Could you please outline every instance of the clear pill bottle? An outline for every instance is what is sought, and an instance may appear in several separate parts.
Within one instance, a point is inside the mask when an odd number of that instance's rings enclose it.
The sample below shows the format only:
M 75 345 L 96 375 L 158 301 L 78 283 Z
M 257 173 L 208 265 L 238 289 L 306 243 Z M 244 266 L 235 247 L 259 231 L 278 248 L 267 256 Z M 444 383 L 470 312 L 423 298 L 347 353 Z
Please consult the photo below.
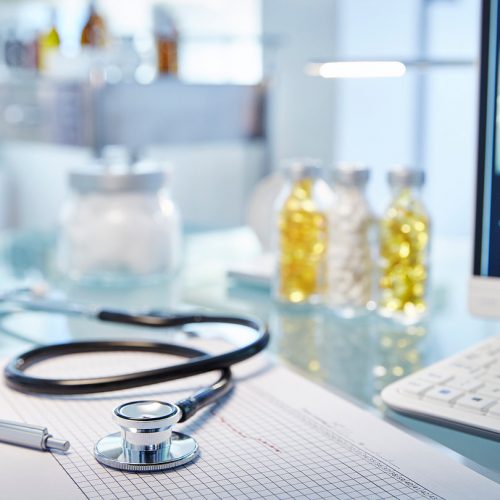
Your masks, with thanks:
M 273 291 L 275 299 L 283 303 L 302 304 L 316 304 L 322 302 L 326 291 L 328 244 L 328 212 L 333 201 L 333 195 L 331 189 L 322 177 L 322 169 L 319 163 L 313 160 L 292 160 L 285 163 L 284 174 L 287 182 L 278 196 L 275 206 L 274 242 L 276 263 Z
M 388 181 L 392 191 L 392 201 L 380 221 L 380 277 L 379 281 L 380 291 L 378 310 L 382 316 L 393 318 L 407 324 L 417 323 L 424 317 L 428 309 L 427 295 L 429 268 L 428 256 L 429 252 L 430 220 L 421 198 L 421 189 L 424 183 L 424 174 L 422 170 L 399 165 L 388 172 Z
M 374 255 L 374 217 L 366 195 L 366 186 L 368 182 L 370 173 L 367 167 L 357 164 L 344 163 L 334 167 L 332 172 L 335 201 L 329 213 L 330 232 L 328 258 L 328 290 L 325 302 L 327 307 L 343 317 L 353 317 L 358 316 L 374 308 L 373 296 L 374 290 L 374 272 L 375 268 Z
M 58 262 L 60 271 L 66 276 L 81 283 L 114 286 L 145 283 L 157 280 L 175 271 L 179 265 L 181 246 L 181 226 L 179 213 L 166 188 L 167 173 L 153 163 L 140 162 L 130 167 L 94 165 L 84 170 L 71 172 L 69 178 L 71 194 L 64 206 L 60 218 L 60 234 L 58 248 Z

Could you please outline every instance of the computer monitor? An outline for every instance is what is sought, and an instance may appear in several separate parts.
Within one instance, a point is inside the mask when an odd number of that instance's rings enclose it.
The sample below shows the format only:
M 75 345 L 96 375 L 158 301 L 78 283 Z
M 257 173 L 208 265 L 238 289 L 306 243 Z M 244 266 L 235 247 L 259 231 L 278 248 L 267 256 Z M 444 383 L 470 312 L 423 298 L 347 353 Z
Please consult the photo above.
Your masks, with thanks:
M 481 66 L 480 92 L 479 133 L 477 164 L 476 201 L 473 270 L 469 291 L 469 309 L 474 314 L 500 318 L 500 130 L 499 126 L 500 114 L 499 100 L 500 96 L 498 85 L 499 81 L 499 0 L 483 0 Z

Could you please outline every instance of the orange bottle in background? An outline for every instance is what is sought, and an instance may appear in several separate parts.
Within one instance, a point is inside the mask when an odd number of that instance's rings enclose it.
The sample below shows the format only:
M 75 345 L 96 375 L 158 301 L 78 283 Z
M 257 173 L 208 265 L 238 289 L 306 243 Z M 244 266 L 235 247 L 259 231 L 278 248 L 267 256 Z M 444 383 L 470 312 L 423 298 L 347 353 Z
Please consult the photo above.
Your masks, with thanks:
M 100 47 L 105 47 L 107 40 L 107 28 L 105 20 L 98 13 L 94 2 L 91 2 L 89 8 L 89 15 L 86 23 L 82 31 L 81 38 L 81 46 Z
M 154 30 L 157 56 L 157 65 L 158 73 L 163 74 L 177 74 L 178 70 L 178 33 L 177 29 L 170 13 L 166 7 L 162 5 L 155 5 L 153 9 Z

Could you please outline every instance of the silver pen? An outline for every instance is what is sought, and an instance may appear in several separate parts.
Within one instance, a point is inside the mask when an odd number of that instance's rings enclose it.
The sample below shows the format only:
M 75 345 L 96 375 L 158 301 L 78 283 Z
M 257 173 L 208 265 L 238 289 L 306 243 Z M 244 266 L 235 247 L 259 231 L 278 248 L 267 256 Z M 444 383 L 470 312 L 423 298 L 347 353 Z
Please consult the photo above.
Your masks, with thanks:
M 48 431 L 46 427 L 30 425 L 23 423 L 4 420 L 0 420 L 0 441 L 16 445 L 47 451 L 55 450 L 62 451 L 67 451 L 70 446 L 69 441 L 54 438 Z

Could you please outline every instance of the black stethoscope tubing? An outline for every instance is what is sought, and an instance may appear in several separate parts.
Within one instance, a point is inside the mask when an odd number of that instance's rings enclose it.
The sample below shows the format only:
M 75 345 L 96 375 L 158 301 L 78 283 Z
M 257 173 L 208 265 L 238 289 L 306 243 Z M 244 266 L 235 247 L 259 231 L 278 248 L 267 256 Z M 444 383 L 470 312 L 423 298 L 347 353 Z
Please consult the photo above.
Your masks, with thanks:
M 203 407 L 217 400 L 232 389 L 232 377 L 230 367 L 255 355 L 266 347 L 270 338 L 269 333 L 265 325 L 256 319 L 236 316 L 194 315 L 166 315 L 159 313 L 136 315 L 118 311 L 101 311 L 96 314 L 96 318 L 104 321 L 160 328 L 166 328 L 191 324 L 214 323 L 238 325 L 248 327 L 256 332 L 257 337 L 246 345 L 221 354 L 213 355 L 194 348 L 168 343 L 138 340 L 103 340 L 70 342 L 37 347 L 17 356 L 9 362 L 4 371 L 7 385 L 15 390 L 31 394 L 72 395 L 124 390 L 183 378 L 218 370 L 222 373 L 217 381 L 187 398 L 176 403 L 181 409 L 183 415 L 181 421 L 185 421 Z M 26 369 L 41 361 L 65 355 L 95 352 L 116 352 L 118 351 L 150 352 L 173 355 L 188 358 L 187 362 L 156 369 L 102 377 L 78 379 L 50 379 L 25 374 Z

